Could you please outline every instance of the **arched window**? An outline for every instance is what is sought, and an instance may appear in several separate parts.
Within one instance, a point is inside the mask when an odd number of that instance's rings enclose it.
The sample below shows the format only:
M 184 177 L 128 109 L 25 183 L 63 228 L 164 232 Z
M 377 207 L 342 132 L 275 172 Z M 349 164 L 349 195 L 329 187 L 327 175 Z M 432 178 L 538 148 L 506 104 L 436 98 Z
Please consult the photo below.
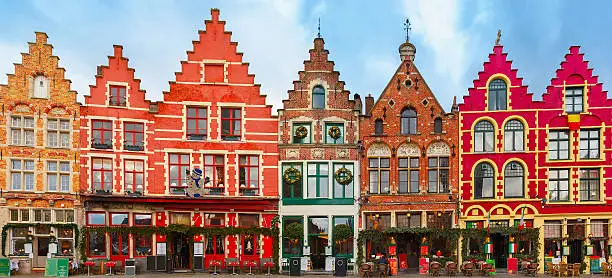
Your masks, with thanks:
M 401 134 L 416 134 L 417 132 L 417 114 L 415 110 L 413 109 L 407 108 L 409 109 L 404 109 L 401 113 Z
M 313 88 L 312 93 L 312 108 L 315 109 L 321 109 L 325 108 L 325 90 L 322 86 L 318 85 Z
M 33 86 L 34 86 L 33 95 L 34 98 L 48 98 L 48 80 L 45 76 L 41 75 L 34 77 Z
M 524 126 L 520 121 L 516 120 L 511 120 L 506 123 L 504 130 L 504 147 L 505 151 L 524 151 Z
M 494 169 L 490 164 L 486 162 L 482 162 L 477 165 L 475 169 L 474 178 L 474 199 L 490 198 L 494 198 L 494 182 L 495 178 Z
M 523 197 L 524 195 L 524 170 L 523 166 L 519 163 L 514 161 L 507 164 L 504 170 L 504 196 L 508 198 Z
M 439 134 L 441 134 L 443 131 L 442 123 L 442 119 L 439 117 L 438 117 L 434 119 L 434 133 Z
M 492 123 L 488 121 L 484 120 L 479 122 L 475 125 L 474 132 L 474 152 L 493 152 L 495 144 L 494 143 L 494 127 Z
M 383 135 L 384 130 L 383 129 L 383 120 L 381 119 L 376 119 L 375 122 L 375 135 Z
M 490 82 L 488 89 L 488 106 L 490 111 L 501 110 L 507 110 L 507 86 L 506 82 L 501 79 L 495 79 Z

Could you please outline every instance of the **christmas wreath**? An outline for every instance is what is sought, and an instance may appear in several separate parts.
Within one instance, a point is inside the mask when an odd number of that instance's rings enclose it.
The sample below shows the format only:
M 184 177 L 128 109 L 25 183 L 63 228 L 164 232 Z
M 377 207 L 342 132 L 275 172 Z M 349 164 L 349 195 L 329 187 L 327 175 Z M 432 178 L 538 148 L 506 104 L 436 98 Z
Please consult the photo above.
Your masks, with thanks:
M 296 138 L 303 139 L 308 135 L 308 129 L 304 126 L 299 126 L 295 131 L 295 135 L 294 135 Z
M 291 168 L 286 169 L 283 174 L 283 179 L 286 183 L 291 184 L 295 184 L 300 182 L 302 177 L 300 171 L 293 167 L 289 167 Z
M 342 185 L 346 185 L 350 184 L 353 180 L 353 175 L 350 170 L 349 171 L 346 167 L 342 167 L 335 172 L 335 179 L 338 183 Z
M 328 131 L 328 135 L 333 139 L 336 140 L 340 138 L 341 136 L 341 132 L 340 128 L 336 126 L 331 126 Z

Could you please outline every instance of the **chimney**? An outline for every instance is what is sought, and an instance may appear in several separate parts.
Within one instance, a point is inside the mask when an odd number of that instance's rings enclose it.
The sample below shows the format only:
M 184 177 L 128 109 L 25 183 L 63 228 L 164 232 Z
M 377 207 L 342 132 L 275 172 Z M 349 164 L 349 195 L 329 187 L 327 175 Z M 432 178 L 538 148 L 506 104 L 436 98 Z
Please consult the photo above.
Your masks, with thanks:
M 456 101 L 457 99 L 456 95 L 455 97 L 454 95 L 453 102 L 451 109 L 451 113 L 457 113 L 458 111 L 458 106 Z
M 411 62 L 413 62 L 415 57 L 416 51 L 416 49 L 414 45 L 409 42 L 406 42 L 401 45 L 400 44 L 399 51 L 400 57 L 402 61 L 403 62 L 407 60 Z
M 363 114 L 362 113 L 363 106 L 362 101 L 359 94 L 354 94 L 354 101 L 355 103 L 354 110 L 358 111 L 359 115 Z
M 374 105 L 374 98 L 370 95 L 372 94 L 368 94 L 367 98 L 366 96 L 365 99 L 365 109 L 364 114 L 366 115 L 370 115 L 371 113 L 371 111 Z

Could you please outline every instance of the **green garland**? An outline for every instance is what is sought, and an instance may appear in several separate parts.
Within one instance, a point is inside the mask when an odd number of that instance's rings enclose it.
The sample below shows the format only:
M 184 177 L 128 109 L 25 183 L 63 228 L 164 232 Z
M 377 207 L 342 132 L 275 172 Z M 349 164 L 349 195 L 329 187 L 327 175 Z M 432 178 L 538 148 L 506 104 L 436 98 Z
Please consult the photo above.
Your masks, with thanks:
M 539 253 L 541 246 L 539 239 L 540 228 L 526 228 L 520 231 L 519 232 L 518 227 L 491 227 L 490 232 L 486 229 L 482 229 L 470 228 L 461 230 L 462 240 L 462 257 L 463 261 L 472 260 L 484 260 L 485 255 L 481 253 L 477 255 L 473 255 L 469 254 L 469 239 L 485 239 L 490 234 L 497 233 L 506 236 L 511 236 L 515 237 L 515 241 L 518 245 L 518 241 L 530 241 L 532 244 L 529 254 L 523 255 L 516 254 L 515 257 L 528 258 L 533 260 L 539 263 L 540 260 Z
M 340 138 L 341 136 L 341 132 L 340 128 L 336 126 L 331 126 L 328 131 L 328 135 L 333 139 L 336 140 Z
M 72 229 L 74 232 L 74 248 L 78 248 L 80 240 L 79 230 L 77 225 L 73 223 L 66 224 L 50 223 L 8 223 L 2 227 L 2 244 L 1 246 L 2 250 L 2 254 L 5 258 L 7 256 L 6 251 L 6 242 L 7 244 L 8 231 L 13 228 L 29 228 L 44 227 L 64 229 Z

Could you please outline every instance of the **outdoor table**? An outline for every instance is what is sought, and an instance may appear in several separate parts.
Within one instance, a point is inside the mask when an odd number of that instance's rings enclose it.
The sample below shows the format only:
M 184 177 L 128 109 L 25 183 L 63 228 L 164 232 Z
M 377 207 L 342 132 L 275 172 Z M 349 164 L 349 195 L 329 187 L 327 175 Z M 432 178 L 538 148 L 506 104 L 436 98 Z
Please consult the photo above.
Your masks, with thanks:
M 246 275 L 256 275 L 252 273 L 252 268 L 254 264 L 254 262 L 252 261 L 247 261 L 245 262 L 249 267 L 249 273 Z
M 217 265 L 221 263 L 215 260 L 214 260 L 210 262 L 212 263 L 210 264 L 213 264 L 214 268 L 214 273 L 213 271 L 212 275 L 217 275 L 220 273 L 217 273 Z
M 88 276 L 92 276 L 90 274 L 90 267 L 95 266 L 95 262 L 91 261 L 88 261 L 83 264 L 86 266 L 87 266 Z
M 105 266 L 108 267 L 109 272 L 105 275 L 114 275 L 113 270 L 113 269 L 116 265 L 116 262 L 113 261 L 109 261 L 105 263 Z
M 270 261 L 268 263 L 267 261 L 264 265 L 265 268 L 266 266 L 267 270 L 267 274 L 265 274 L 265 276 L 269 276 L 271 275 L 270 270 L 271 267 L 274 267 L 274 263 Z

